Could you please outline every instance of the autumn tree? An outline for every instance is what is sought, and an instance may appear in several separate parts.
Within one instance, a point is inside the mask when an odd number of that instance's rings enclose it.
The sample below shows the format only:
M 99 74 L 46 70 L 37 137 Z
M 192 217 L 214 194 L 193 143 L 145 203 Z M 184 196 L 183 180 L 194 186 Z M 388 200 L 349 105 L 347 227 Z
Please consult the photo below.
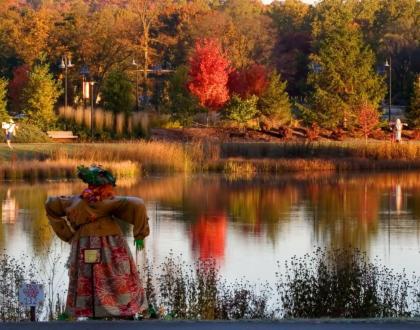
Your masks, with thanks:
M 145 85 L 147 83 L 148 71 L 146 70 L 150 69 L 151 59 L 153 55 L 156 56 L 155 50 L 156 46 L 160 42 L 157 36 L 159 33 L 159 27 L 160 25 L 159 16 L 163 14 L 165 7 L 167 7 L 171 1 L 165 0 L 134 0 L 130 2 L 130 8 L 133 12 L 138 23 L 136 27 L 137 35 L 135 39 L 136 43 L 141 55 L 141 66 Z
M 379 124 L 379 114 L 377 110 L 371 105 L 367 103 L 366 103 L 361 106 L 360 106 L 358 110 L 357 121 L 359 126 L 362 133 L 365 138 L 366 143 L 369 136 L 378 126 Z
M 121 112 L 130 113 L 132 110 L 134 105 L 133 86 L 126 73 L 120 70 L 115 69 L 110 72 L 108 76 L 106 77 L 102 87 L 102 92 L 103 104 L 105 108 L 115 113 Z
M 273 63 L 277 70 L 288 83 L 287 87 L 288 93 L 294 96 L 301 95 L 307 90 L 306 83 L 306 79 L 308 72 L 308 58 L 311 48 L 311 25 L 310 27 L 311 13 L 310 6 L 299 0 L 284 0 L 286 1 L 273 2 L 270 8 L 269 14 L 276 28 L 275 43 L 273 50 Z
M 242 69 L 256 62 L 266 64 L 270 61 L 273 42 L 272 36 L 274 27 L 270 18 L 266 14 L 266 10 L 260 1 L 246 0 L 231 0 L 229 1 L 220 1 L 220 6 L 212 5 L 208 2 L 207 8 L 203 6 L 192 15 L 185 31 L 189 36 L 190 41 L 205 38 L 214 38 L 219 40 L 223 49 L 226 53 L 233 67 Z M 201 1 L 196 1 L 197 5 Z
M 44 131 L 53 126 L 56 121 L 56 115 L 54 112 L 54 106 L 62 91 L 57 81 L 55 81 L 52 75 L 49 71 L 48 65 L 44 64 L 39 64 L 34 66 L 34 67 L 29 74 L 29 79 L 22 93 L 22 109 L 27 116 L 30 123 L 36 125 Z
M 1 77 L 0 78 L 0 122 L 5 121 L 10 118 L 10 117 L 7 111 L 7 100 L 6 96 L 7 92 L 7 80 Z
M 53 14 L 47 6 L 41 6 L 40 8 L 36 9 L 26 5 L 22 5 L 20 6 L 12 6 L 8 8 L 6 12 L 2 13 L 1 22 L 1 28 L 4 32 L 6 41 L 20 59 L 31 66 L 39 56 L 47 50 L 47 44 L 48 38 L 53 27 Z
M 195 49 L 189 61 L 189 77 L 188 88 L 191 93 L 198 97 L 201 106 L 208 108 L 210 110 L 218 110 L 229 100 L 229 92 L 227 86 L 230 69 L 229 66 L 229 61 L 221 51 L 219 43 L 213 39 L 204 39 L 196 43 Z
M 410 122 L 414 127 L 419 128 L 420 126 L 420 74 L 418 74 L 414 82 L 413 87 L 413 93 L 411 97 L 407 115 Z
M 265 64 L 269 64 L 272 54 L 273 44 L 273 35 L 275 31 L 273 23 L 271 19 L 267 14 L 266 8 L 260 1 L 250 0 L 225 0 L 220 8 L 221 13 L 227 14 L 228 20 L 226 32 L 221 37 L 223 47 L 228 55 L 231 62 L 234 67 L 241 69 L 248 67 L 256 62 Z
M 22 92 L 28 81 L 29 77 L 29 72 L 30 68 L 27 64 L 23 64 L 13 69 L 13 79 L 9 82 L 8 91 L 8 96 L 11 102 L 10 107 L 16 113 L 20 112 L 20 106 L 21 96 Z
M 268 83 L 268 73 L 266 69 L 263 65 L 254 64 L 249 67 L 245 68 L 241 70 L 236 70 L 230 73 L 229 78 L 228 84 L 230 93 L 239 95 L 242 98 L 246 98 L 252 95 L 260 96 L 264 92 L 267 87 Z
M 130 67 L 134 52 L 134 30 L 133 25 L 134 15 L 128 9 L 111 5 L 98 6 L 94 11 L 86 2 L 71 0 L 65 8 L 56 14 L 60 17 L 49 39 L 49 58 L 51 63 L 57 63 L 63 54 L 71 55 L 72 62 L 79 68 L 68 71 L 70 86 L 74 80 L 80 79 L 80 67 L 85 64 L 89 70 L 89 76 L 95 80 L 97 88 L 101 88 L 104 79 L 113 69 Z

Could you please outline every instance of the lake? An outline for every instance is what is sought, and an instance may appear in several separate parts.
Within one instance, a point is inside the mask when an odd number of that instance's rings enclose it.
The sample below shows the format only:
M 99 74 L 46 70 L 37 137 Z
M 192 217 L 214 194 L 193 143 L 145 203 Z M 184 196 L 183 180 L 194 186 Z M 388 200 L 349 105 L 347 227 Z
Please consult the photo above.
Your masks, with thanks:
M 224 278 L 231 280 L 243 278 L 255 283 L 265 280 L 272 283 L 279 266 L 294 255 L 301 256 L 319 247 L 335 248 L 355 246 L 394 270 L 420 273 L 420 171 L 400 173 L 396 172 L 331 174 L 327 172 L 315 173 L 303 173 L 251 178 L 245 180 L 219 175 L 181 175 L 143 178 L 137 182 L 129 181 L 117 182 L 118 194 L 140 196 L 145 200 L 150 220 L 151 234 L 146 241 L 146 255 L 157 264 L 170 254 L 181 255 L 188 264 L 200 258 L 215 258 Z M 43 206 L 48 195 L 79 194 L 85 185 L 78 182 L 51 182 L 31 184 L 20 182 L 2 182 L 0 189 L 1 213 L 0 238 L 0 249 L 13 256 L 19 256 L 23 253 L 32 259 L 40 261 L 48 272 L 55 262 L 51 260 L 51 254 L 59 255 L 64 263 L 68 253 L 68 245 L 59 241 L 50 230 Z M 124 230 L 131 245 L 133 236 L 127 225 Z M 59 278 L 67 282 L 64 266 L 59 266 L 63 274 Z

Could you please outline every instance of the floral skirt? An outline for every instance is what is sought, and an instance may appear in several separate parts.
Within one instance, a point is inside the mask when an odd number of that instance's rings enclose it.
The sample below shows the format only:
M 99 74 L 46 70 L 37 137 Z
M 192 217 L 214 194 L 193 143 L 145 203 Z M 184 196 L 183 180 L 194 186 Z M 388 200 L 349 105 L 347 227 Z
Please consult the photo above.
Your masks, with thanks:
M 117 236 L 91 237 L 81 237 L 78 241 L 72 241 L 69 266 L 69 287 L 67 299 L 66 312 L 73 317 L 128 317 L 144 311 L 147 307 L 145 295 L 134 260 L 124 238 Z M 100 262 L 95 264 L 84 263 L 84 249 L 100 249 Z

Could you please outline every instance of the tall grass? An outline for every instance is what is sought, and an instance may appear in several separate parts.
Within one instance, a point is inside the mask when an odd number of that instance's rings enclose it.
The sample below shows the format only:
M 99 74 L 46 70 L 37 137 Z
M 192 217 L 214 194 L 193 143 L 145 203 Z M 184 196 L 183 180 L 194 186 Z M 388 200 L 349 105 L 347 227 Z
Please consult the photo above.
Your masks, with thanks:
M 189 157 L 189 153 L 196 155 L 199 151 L 184 145 L 175 143 L 137 141 L 135 142 L 115 143 L 93 144 L 74 144 L 67 148 L 59 148 L 52 151 L 49 159 L 62 161 L 75 160 L 83 161 L 92 163 L 105 162 L 111 164 L 114 162 L 129 161 L 140 164 L 145 171 L 191 171 L 194 167 L 193 159 Z
M 27 180 L 32 181 L 46 179 L 75 178 L 75 170 L 78 165 L 90 165 L 97 162 L 73 159 L 57 159 L 55 160 L 47 160 L 43 161 L 37 160 L 29 160 L 0 162 L 0 180 Z M 139 164 L 128 161 L 121 161 L 117 162 L 101 162 L 102 166 L 112 171 L 119 179 L 140 177 L 141 171 L 141 167 Z
M 332 171 L 398 169 L 420 169 L 420 143 L 397 143 L 381 142 L 368 144 L 319 142 L 315 143 L 233 143 L 213 144 L 209 142 L 198 142 L 184 143 L 140 140 L 127 142 L 113 143 L 44 144 L 24 145 L 16 145 L 17 153 L 11 153 L 8 149 L 0 150 L 0 177 L 8 179 L 34 177 L 38 175 L 40 179 L 51 177 L 71 177 L 72 168 L 79 163 L 100 163 L 118 171 L 123 176 L 136 176 L 140 170 L 147 173 L 154 172 L 222 172 L 234 178 L 250 178 L 260 173 L 275 174 L 302 171 Z

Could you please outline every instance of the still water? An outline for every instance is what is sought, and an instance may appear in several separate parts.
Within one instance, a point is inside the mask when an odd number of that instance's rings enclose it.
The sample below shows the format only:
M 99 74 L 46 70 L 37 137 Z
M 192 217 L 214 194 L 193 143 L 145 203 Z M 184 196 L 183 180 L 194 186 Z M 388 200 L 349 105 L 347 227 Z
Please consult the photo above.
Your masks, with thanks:
M 229 280 L 244 278 L 255 283 L 262 279 L 273 283 L 278 268 L 277 261 L 283 262 L 295 255 L 300 256 L 312 251 L 318 246 L 330 248 L 353 246 L 367 252 L 371 258 L 377 258 L 384 264 L 400 271 L 420 273 L 420 171 L 399 173 L 315 174 L 302 174 L 279 177 L 260 177 L 247 180 L 239 180 L 217 175 L 203 176 L 148 177 L 136 182 L 121 182 L 118 186 L 118 194 L 140 196 L 145 200 L 150 218 L 151 234 L 146 243 L 147 258 L 158 264 L 171 253 L 190 263 L 199 258 L 215 258 L 224 277 Z M 48 195 L 79 194 L 84 185 L 78 182 L 18 183 L 2 182 L 0 188 L 1 214 L 0 237 L 0 249 L 13 256 L 18 256 L 24 253 L 35 260 L 45 260 L 46 268 L 51 267 L 46 257 L 51 249 L 66 259 L 68 252 L 67 243 L 60 243 L 49 228 L 47 219 L 44 213 L 43 204 Z M 132 243 L 132 234 L 127 226 L 125 230 L 128 239 Z

